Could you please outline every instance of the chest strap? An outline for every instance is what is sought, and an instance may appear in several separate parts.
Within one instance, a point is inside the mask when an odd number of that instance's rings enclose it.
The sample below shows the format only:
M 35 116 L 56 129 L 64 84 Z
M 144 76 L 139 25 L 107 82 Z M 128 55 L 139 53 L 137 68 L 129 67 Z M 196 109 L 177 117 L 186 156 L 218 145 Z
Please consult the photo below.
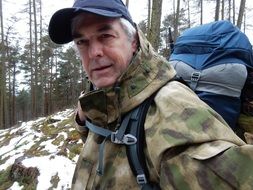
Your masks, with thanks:
M 96 125 L 87 120 L 86 119 L 85 126 L 92 132 L 105 138 L 99 146 L 99 156 L 97 170 L 98 175 L 104 175 L 104 163 L 103 159 L 104 155 L 104 150 L 105 142 L 108 140 L 115 144 L 121 144 L 126 146 L 126 151 L 129 163 L 132 171 L 136 178 L 137 182 L 143 190 L 160 189 L 155 187 L 149 180 L 149 173 L 147 168 L 145 155 L 144 152 L 144 148 L 146 145 L 145 140 L 145 136 L 144 125 L 147 112 L 150 105 L 153 100 L 153 96 L 152 96 L 146 100 L 141 104 L 131 111 L 126 114 L 120 126 L 117 131 L 112 131 Z
M 131 117 L 131 113 L 133 112 L 128 113 L 122 122 L 122 123 L 117 131 L 115 131 L 115 132 L 96 125 L 86 120 L 85 125 L 85 127 L 89 129 L 92 132 L 103 137 L 105 137 L 101 144 L 99 146 L 99 156 L 97 170 L 97 174 L 99 175 L 103 175 L 104 173 L 104 159 L 103 161 L 104 155 L 104 149 L 106 140 L 110 140 L 112 143 L 116 144 L 120 144 L 131 145 L 136 143 L 137 141 L 136 137 L 134 135 L 130 134 L 125 134 L 128 126 L 129 121 Z

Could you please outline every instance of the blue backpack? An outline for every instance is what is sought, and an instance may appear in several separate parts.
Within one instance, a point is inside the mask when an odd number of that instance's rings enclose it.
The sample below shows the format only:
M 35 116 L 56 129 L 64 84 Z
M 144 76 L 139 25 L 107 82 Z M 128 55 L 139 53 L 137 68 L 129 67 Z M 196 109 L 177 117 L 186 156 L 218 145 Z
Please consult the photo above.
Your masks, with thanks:
M 179 76 L 183 78 L 197 95 L 211 107 L 222 116 L 232 129 L 236 130 L 237 121 L 241 112 L 242 102 L 246 99 L 242 100 L 244 88 L 246 90 L 249 86 L 253 87 L 253 81 L 251 76 L 253 65 L 253 58 L 252 47 L 247 36 L 231 23 L 228 21 L 223 20 L 210 23 L 188 29 L 184 31 L 182 35 L 177 38 L 175 45 L 169 60 L 176 70 Z

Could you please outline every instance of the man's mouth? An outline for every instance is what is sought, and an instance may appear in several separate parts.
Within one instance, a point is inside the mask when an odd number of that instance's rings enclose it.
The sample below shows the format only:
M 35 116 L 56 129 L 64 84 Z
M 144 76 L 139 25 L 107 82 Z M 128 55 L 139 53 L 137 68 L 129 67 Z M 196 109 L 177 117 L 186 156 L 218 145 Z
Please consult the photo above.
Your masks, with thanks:
M 101 77 L 105 75 L 108 76 L 109 72 L 110 74 L 110 69 L 112 65 L 105 65 L 107 66 L 102 66 L 92 69 L 92 72 L 97 76 L 101 76 Z
M 100 71 L 108 68 L 112 66 L 110 65 L 106 65 L 108 66 L 104 66 L 93 69 L 93 71 Z

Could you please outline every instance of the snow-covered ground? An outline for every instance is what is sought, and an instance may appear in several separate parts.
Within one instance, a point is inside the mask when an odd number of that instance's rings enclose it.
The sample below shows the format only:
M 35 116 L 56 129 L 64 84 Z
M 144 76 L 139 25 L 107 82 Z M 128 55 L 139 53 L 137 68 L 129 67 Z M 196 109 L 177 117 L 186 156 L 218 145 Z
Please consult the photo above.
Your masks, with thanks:
M 69 135 L 68 133 L 74 130 L 74 126 L 65 121 L 71 121 L 73 114 L 73 110 L 68 109 L 50 117 L 50 122 L 53 118 L 53 124 L 48 124 L 46 122 L 48 118 L 40 118 L 34 121 L 24 122 L 18 127 L 4 130 L 0 130 L 0 172 L 5 170 L 5 169 L 21 159 L 22 166 L 29 167 L 36 167 L 39 171 L 37 190 L 56 189 L 70 189 L 73 174 L 78 155 L 71 156 L 73 157 L 68 156 L 69 150 L 65 150 L 67 156 L 58 153 L 62 150 L 62 147 Z M 43 131 L 43 127 L 48 125 L 52 128 L 55 134 L 50 136 Z M 9 190 L 18 190 L 24 188 L 17 182 L 13 182 L 13 183 Z M 58 182 L 56 187 L 52 185 L 51 181 L 53 176 L 57 176 Z M 77 140 L 73 143 L 81 145 L 81 140 Z M 32 151 L 35 156 L 30 156 Z M 60 139 L 58 143 L 54 141 Z M 68 144 L 72 141 L 68 139 Z M 34 148 L 36 144 L 38 148 Z

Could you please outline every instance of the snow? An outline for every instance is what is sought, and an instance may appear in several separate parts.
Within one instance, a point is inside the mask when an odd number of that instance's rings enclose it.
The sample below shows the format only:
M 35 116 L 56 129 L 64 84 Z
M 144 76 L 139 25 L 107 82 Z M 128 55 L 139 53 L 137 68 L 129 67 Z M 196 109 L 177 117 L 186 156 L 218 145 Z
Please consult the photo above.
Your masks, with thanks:
M 14 163 L 15 159 L 23 155 L 23 152 L 31 147 L 34 143 L 33 139 L 34 135 L 30 130 L 27 130 L 28 128 L 27 128 L 25 133 L 23 135 L 12 139 L 7 146 L 5 146 L 1 147 L 0 151 L 1 153 L 0 155 L 2 159 L 7 158 L 5 157 L 10 157 L 4 164 L 0 165 L 0 171 L 6 168 L 13 163 Z M 13 130 L 12 134 L 16 133 L 17 131 L 21 131 L 22 127 L 23 128 L 25 127 L 23 125 L 17 129 Z M 4 135 L 8 132 L 4 131 L 6 132 L 0 135 Z M 23 145 L 23 146 L 20 145 L 24 144 Z
M 27 159 L 22 162 L 24 166 L 29 167 L 36 167 L 39 169 L 40 173 L 38 180 L 37 190 L 44 190 L 49 188 L 53 185 L 50 182 L 52 176 L 58 174 L 59 178 L 61 179 L 59 183 L 57 188 L 60 189 L 65 189 L 70 188 L 72 177 L 74 172 L 75 162 L 71 161 L 65 157 L 61 156 L 55 156 L 55 158 L 51 159 L 49 158 L 52 156 L 46 156 L 42 157 L 36 157 L 28 159 Z
M 1 160 L 0 165 L 0 171 L 4 170 L 15 162 L 16 159 L 25 158 L 20 160 L 25 167 L 34 167 L 38 168 L 40 174 L 38 178 L 37 190 L 54 189 L 60 189 L 58 190 L 66 189 L 70 189 L 71 185 L 72 178 L 77 160 L 78 156 L 77 154 L 72 160 L 67 157 L 56 154 L 62 149 L 60 148 L 64 142 L 60 142 L 60 146 L 53 145 L 52 142 L 55 138 L 53 139 L 49 138 L 39 144 L 41 150 L 48 152 L 48 155 L 42 155 L 31 157 L 25 157 L 25 151 L 29 150 L 35 143 L 40 141 L 40 138 L 44 136 L 40 129 L 40 128 L 47 118 L 43 117 L 36 120 L 22 123 L 20 127 L 0 130 L 0 156 Z M 55 119 L 58 121 L 52 124 L 57 128 L 57 124 L 66 119 L 69 119 L 73 113 L 74 110 L 68 109 L 64 111 L 51 116 L 50 117 L 51 119 Z M 14 182 L 12 186 L 7 190 L 19 190 L 24 188 L 17 183 L 19 182 Z M 59 180 L 56 188 L 53 188 L 53 184 L 51 182 L 52 177 L 58 176 Z M 66 141 L 68 135 L 64 132 L 59 132 L 58 136 L 62 135 Z M 69 124 L 63 126 L 70 130 L 68 131 L 73 131 L 74 127 Z M 81 143 L 81 140 L 75 143 Z M 34 126 L 37 126 L 35 131 Z M 4 162 L 5 158 L 7 160 Z
M 59 150 L 58 146 L 53 145 L 52 142 L 54 140 L 47 140 L 49 141 L 42 142 L 40 146 L 44 146 L 46 147 L 42 150 L 45 150 L 49 152 L 50 153 L 55 153 Z
M 70 109 L 66 109 L 65 111 L 58 113 L 53 116 L 54 119 L 59 120 L 64 120 L 67 116 L 73 112 L 74 111 Z
M 20 186 L 19 183 L 15 182 L 9 189 L 6 190 L 22 190 L 23 188 L 23 186 Z

